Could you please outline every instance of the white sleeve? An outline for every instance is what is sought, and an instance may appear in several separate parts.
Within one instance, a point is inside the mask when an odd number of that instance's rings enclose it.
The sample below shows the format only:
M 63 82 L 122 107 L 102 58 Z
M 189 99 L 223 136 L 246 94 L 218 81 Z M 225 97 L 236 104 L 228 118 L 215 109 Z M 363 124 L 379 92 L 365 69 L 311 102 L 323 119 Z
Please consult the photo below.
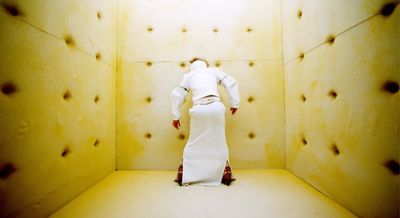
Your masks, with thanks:
M 238 85 L 235 79 L 229 75 L 219 70 L 216 70 L 216 74 L 219 82 L 224 88 L 228 94 L 229 96 L 230 102 L 230 106 L 233 108 L 238 108 L 240 103 L 240 97 Z
M 180 113 L 181 107 L 189 90 L 186 84 L 187 82 L 186 83 L 187 78 L 185 76 L 180 86 L 173 89 L 171 93 L 171 104 L 173 119 L 175 120 L 179 120 L 180 118 Z

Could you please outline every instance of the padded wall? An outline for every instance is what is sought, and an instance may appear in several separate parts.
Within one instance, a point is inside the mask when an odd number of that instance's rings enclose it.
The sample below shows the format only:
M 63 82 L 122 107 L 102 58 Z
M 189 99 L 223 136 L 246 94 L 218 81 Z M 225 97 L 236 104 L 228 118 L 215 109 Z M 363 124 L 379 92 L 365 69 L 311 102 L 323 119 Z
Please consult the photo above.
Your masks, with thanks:
M 238 81 L 242 100 L 238 113 L 233 116 L 226 114 L 227 130 L 226 130 L 232 168 L 281 168 L 285 167 L 284 132 L 283 80 L 282 67 L 280 4 L 279 0 L 254 0 L 198 1 L 194 0 L 184 1 L 136 1 L 120 0 L 118 10 L 118 68 L 117 85 L 118 89 L 117 104 L 117 169 L 177 169 L 189 132 L 188 110 L 191 106 L 191 96 L 187 97 L 186 102 L 182 110 L 181 128 L 178 132 L 171 126 L 172 118 L 170 108 L 170 91 L 180 83 L 182 76 L 190 69 L 188 61 L 194 56 L 206 57 L 212 66 L 216 66 L 235 77 Z M 221 90 L 222 98 L 229 112 L 227 95 Z
M 116 5 L 114 1 L 21 1 L 2 1 L 0 3 L 0 170 L 0 217 L 46 217 L 60 207 L 81 193 L 115 169 L 115 51 Z
M 284 66 L 285 76 L 287 168 L 295 174 L 336 201 L 362 217 L 399 217 L 399 101 L 399 9 L 398 2 L 361 0 L 355 1 L 324 1 L 314 0 L 292 1 L 284 0 L 282 5 L 283 21 Z

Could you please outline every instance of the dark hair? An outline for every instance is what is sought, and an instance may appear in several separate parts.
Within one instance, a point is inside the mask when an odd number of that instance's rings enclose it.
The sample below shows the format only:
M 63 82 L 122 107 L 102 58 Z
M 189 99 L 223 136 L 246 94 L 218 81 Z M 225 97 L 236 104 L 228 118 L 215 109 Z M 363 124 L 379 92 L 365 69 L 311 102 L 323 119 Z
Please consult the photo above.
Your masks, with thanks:
M 189 62 L 191 63 L 191 64 L 198 60 L 204 61 L 206 64 L 208 68 L 209 66 L 209 64 L 206 59 L 197 57 L 192 58 Z

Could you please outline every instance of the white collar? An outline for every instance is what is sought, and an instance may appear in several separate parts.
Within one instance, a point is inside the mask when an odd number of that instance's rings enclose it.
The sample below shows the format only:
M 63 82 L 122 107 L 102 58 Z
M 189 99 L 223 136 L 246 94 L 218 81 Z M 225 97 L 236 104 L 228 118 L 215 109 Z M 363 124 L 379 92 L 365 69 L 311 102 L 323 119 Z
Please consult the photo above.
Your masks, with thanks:
M 191 71 L 193 71 L 204 68 L 207 68 L 207 66 L 206 62 L 205 62 L 201 60 L 196 60 L 196 61 L 192 63 L 190 67 L 191 69 Z

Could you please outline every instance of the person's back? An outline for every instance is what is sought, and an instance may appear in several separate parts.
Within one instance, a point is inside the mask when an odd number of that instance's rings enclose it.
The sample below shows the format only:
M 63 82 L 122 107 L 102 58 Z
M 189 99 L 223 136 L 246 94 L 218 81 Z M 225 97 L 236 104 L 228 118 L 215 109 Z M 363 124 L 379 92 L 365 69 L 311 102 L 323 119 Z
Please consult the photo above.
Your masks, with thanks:
M 192 91 L 193 101 L 194 102 L 199 99 L 206 96 L 210 95 L 219 96 L 217 84 L 218 84 L 217 78 L 213 69 L 207 68 L 190 72 L 188 75 L 190 83 L 189 84 L 190 90 Z
M 219 185 L 221 181 L 228 185 L 232 180 L 230 176 L 230 167 L 224 163 L 228 163 L 229 156 L 225 136 L 225 119 L 224 115 L 226 110 L 224 105 L 220 101 L 218 90 L 218 84 L 222 84 L 230 97 L 231 111 L 233 115 L 236 111 L 240 102 L 238 86 L 235 80 L 230 76 L 216 68 L 208 68 L 208 64 L 203 60 L 192 60 L 191 71 L 185 74 L 179 87 L 172 90 L 171 95 L 172 110 L 174 117 L 173 126 L 178 129 L 180 125 L 180 109 L 186 95 L 190 90 L 192 93 L 193 106 L 190 110 L 190 134 L 189 139 L 185 147 L 183 157 L 183 171 L 181 166 L 178 168 L 182 178 L 175 180 L 181 184 L 197 183 L 198 184 L 214 186 Z M 228 173 L 229 178 L 225 176 Z

